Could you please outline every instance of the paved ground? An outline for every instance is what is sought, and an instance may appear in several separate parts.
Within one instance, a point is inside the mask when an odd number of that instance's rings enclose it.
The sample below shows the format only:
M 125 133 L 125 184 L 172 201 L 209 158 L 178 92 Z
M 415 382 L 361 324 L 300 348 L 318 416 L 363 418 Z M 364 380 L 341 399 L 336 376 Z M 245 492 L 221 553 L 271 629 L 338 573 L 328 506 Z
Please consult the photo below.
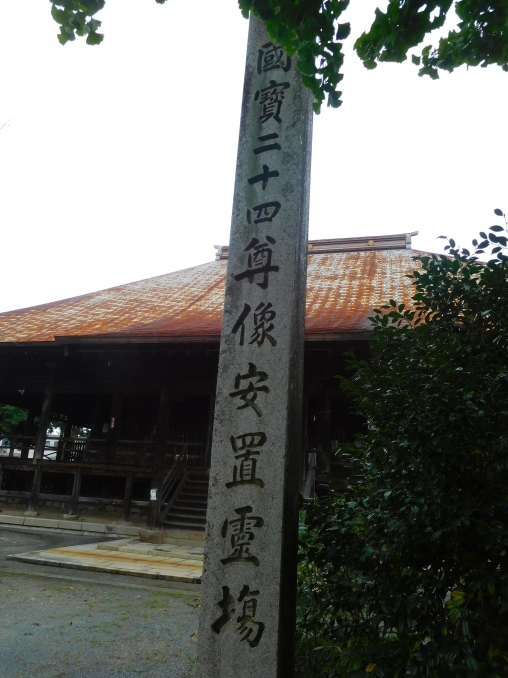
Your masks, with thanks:
M 152 551 L 152 553 L 141 553 L 134 546 L 127 550 L 121 552 L 100 549 L 101 544 L 94 543 L 89 545 L 71 546 L 33 551 L 25 553 L 8 556 L 9 559 L 17 560 L 27 563 L 48 565 L 62 568 L 84 570 L 134 576 L 194 584 L 199 584 L 201 580 L 202 568 L 202 561 L 175 557 L 170 553 Z
M 78 509 L 77 519 L 65 520 L 63 510 L 50 507 L 43 507 L 37 510 L 38 516 L 25 516 L 26 506 L 13 507 L 0 504 L 0 526 L 8 525 L 23 526 L 28 529 L 35 528 L 35 532 L 42 527 L 49 528 L 56 532 L 71 534 L 77 532 L 83 534 L 105 534 L 125 536 L 138 536 L 140 529 L 146 529 L 146 518 L 141 520 L 139 516 L 129 522 L 122 522 L 118 515 L 106 511 L 98 512 L 84 512 Z
M 140 678 L 189 678 L 193 675 L 196 652 L 196 633 L 198 622 L 198 587 L 187 586 L 188 591 L 175 591 L 177 583 L 148 579 L 108 574 L 57 569 L 4 560 L 6 555 L 36 550 L 65 547 L 99 541 L 97 536 L 90 537 L 16 531 L 0 528 L 0 678 Z

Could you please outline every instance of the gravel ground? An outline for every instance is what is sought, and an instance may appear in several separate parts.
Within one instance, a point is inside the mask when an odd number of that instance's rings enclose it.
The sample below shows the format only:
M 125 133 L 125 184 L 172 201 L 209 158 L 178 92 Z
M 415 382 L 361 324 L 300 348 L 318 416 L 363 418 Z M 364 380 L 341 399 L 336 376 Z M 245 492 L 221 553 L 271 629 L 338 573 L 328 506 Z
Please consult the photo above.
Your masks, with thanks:
M 69 570 L 63 578 L 61 568 L 43 568 L 56 571 L 47 575 L 34 568 L 22 570 L 10 569 L 10 560 L 0 562 L 0 678 L 141 678 L 191 678 L 194 674 L 199 600 L 196 593 L 176 591 L 156 586 L 154 581 L 116 576 L 87 573 L 88 580 L 82 578 L 83 572 L 77 571 L 75 577 L 69 577 Z M 50 547 L 45 542 L 54 540 L 47 535 L 38 536 L 2 531 L 0 535 L 0 554 L 19 552 L 27 546 L 27 541 L 37 541 L 39 548 Z M 68 538 L 61 545 L 70 545 Z

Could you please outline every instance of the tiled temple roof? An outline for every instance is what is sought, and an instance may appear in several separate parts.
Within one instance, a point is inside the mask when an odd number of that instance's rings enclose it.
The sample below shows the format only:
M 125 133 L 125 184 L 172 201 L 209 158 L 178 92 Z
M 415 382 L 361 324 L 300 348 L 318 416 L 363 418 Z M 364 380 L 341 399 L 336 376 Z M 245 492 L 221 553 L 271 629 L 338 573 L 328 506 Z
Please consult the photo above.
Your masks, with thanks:
M 60 301 L 0 314 L 0 342 L 109 341 L 217 341 L 221 329 L 228 248 L 218 248 L 218 260 L 183 270 Z M 341 335 L 368 334 L 370 327 L 368 319 L 373 309 L 393 298 L 407 304 L 413 293 L 411 282 L 406 276 L 418 265 L 411 258 L 420 253 L 410 249 L 411 234 L 313 241 L 309 242 L 307 290 L 306 340 L 338 339 Z

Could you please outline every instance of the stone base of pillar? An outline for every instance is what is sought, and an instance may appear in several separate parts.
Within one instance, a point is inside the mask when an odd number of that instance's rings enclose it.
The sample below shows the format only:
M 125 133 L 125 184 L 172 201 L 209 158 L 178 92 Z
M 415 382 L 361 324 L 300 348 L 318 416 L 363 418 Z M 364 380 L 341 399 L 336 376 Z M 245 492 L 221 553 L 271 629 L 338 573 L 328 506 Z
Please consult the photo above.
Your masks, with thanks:
M 79 517 L 75 514 L 63 514 L 63 519 L 66 520 L 77 520 L 78 518 Z
M 24 516 L 29 517 L 36 517 L 40 515 L 40 513 L 36 511 L 32 511 L 28 510 L 24 512 Z

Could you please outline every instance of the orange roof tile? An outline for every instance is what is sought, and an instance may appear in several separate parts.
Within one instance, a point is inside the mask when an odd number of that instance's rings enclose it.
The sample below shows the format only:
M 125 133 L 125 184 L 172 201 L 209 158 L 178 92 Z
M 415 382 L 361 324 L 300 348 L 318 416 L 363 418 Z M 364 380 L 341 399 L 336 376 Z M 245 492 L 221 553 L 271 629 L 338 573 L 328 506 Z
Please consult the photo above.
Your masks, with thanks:
M 227 261 L 220 260 L 152 278 L 56 302 L 0 314 L 0 342 L 52 342 L 57 337 L 114 339 L 129 338 L 170 340 L 215 338 L 220 335 Z M 368 251 L 333 251 L 311 254 L 308 261 L 306 336 L 312 340 L 325 335 L 369 331 L 368 317 L 373 309 L 391 298 L 407 303 L 413 293 L 410 280 L 405 276 L 417 267 L 411 258 L 419 252 L 409 249 L 372 249 Z

